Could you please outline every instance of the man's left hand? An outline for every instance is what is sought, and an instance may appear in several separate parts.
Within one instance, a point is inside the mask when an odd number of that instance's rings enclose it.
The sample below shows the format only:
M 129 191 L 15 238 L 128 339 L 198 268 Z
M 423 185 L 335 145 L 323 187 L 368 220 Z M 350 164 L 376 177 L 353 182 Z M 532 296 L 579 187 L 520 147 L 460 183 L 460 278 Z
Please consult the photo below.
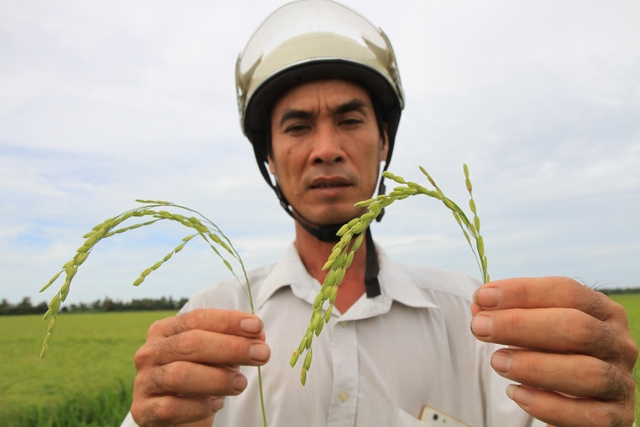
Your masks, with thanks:
M 522 385 L 510 385 L 506 393 L 521 407 L 533 417 L 558 427 L 581 426 L 631 426 L 634 420 L 634 381 L 632 372 L 639 350 L 630 336 L 625 309 L 602 294 L 566 277 L 508 279 L 487 283 L 476 291 L 472 308 L 473 320 L 470 327 L 478 340 L 510 346 L 493 353 L 492 365 L 498 374 Z

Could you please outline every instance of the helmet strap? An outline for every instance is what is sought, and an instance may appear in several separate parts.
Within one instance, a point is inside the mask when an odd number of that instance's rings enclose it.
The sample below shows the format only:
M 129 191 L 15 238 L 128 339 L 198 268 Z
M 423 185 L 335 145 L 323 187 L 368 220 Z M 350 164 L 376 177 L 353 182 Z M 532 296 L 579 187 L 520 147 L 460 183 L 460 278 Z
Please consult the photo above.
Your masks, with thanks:
M 378 279 L 379 267 L 377 252 L 372 237 L 370 227 L 366 228 L 366 256 L 365 275 L 364 280 L 366 293 L 368 298 L 373 298 L 382 294 Z M 277 195 L 284 210 L 306 230 L 310 234 L 322 242 L 330 242 L 337 243 L 341 238 L 336 234 L 343 224 L 330 225 L 324 226 L 311 226 L 302 221 L 295 215 L 288 202 L 282 193 L 277 183 L 272 186 Z M 381 181 L 380 187 L 380 191 L 384 192 L 385 186 Z
M 368 298 L 373 298 L 380 295 L 381 291 L 378 279 L 379 268 L 377 252 L 371 235 L 370 227 L 367 227 L 366 234 L 366 257 L 365 276 L 364 280 L 366 293 Z
M 341 238 L 336 234 L 343 224 L 312 227 L 297 218 L 280 188 L 276 180 L 275 185 L 271 180 L 264 163 L 259 162 L 260 168 L 263 175 L 276 194 L 282 207 L 288 215 L 298 222 L 307 232 L 322 242 L 338 242 Z M 378 279 L 379 267 L 377 252 L 372 237 L 370 227 L 367 227 L 366 234 L 366 255 L 365 276 L 364 280 L 366 293 L 368 298 L 373 298 L 382 294 Z M 379 187 L 379 194 L 384 194 L 385 190 L 384 177 L 382 177 Z M 378 217 L 378 222 L 384 213 L 384 210 Z

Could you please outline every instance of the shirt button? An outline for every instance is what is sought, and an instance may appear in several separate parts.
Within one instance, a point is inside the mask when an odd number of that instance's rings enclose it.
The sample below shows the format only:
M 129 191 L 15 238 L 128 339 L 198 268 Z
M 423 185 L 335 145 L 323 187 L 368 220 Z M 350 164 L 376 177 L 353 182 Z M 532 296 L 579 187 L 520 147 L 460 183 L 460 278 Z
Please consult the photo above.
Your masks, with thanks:
M 339 393 L 338 397 L 341 402 L 344 403 L 349 399 L 349 395 L 347 392 L 343 391 Z

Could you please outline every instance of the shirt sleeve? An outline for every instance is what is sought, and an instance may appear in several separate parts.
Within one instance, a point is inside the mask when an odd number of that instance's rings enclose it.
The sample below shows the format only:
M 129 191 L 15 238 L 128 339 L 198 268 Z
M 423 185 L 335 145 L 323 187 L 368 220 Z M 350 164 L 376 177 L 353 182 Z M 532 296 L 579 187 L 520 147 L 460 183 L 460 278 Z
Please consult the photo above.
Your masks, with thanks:
M 130 412 L 129 412 L 123 421 L 120 427 L 139 427 L 135 422 L 132 417 Z

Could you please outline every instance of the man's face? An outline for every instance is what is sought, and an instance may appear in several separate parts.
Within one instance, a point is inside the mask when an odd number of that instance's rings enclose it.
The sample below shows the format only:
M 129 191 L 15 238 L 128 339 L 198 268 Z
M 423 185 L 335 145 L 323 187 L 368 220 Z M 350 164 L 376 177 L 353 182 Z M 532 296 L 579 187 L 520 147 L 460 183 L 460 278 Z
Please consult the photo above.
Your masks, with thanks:
M 370 198 L 377 184 L 380 162 L 386 158 L 388 146 L 386 134 L 381 138 L 370 97 L 366 90 L 351 82 L 342 80 L 322 80 L 299 85 L 285 93 L 275 104 L 271 117 L 272 153 L 269 159 L 269 169 L 277 178 L 282 191 L 294 210 L 312 225 L 324 225 L 344 223 L 362 213 L 363 209 L 354 207 L 353 203 Z

